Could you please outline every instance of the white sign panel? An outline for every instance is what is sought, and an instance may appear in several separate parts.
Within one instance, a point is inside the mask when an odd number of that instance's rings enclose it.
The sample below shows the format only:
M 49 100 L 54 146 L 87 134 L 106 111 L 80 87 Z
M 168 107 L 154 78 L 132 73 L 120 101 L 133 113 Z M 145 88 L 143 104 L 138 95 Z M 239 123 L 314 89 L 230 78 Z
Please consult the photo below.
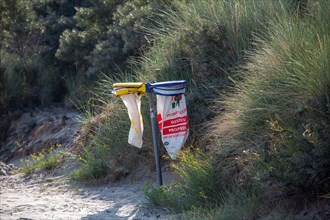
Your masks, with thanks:
M 184 94 L 178 94 L 180 95 L 168 96 L 157 95 L 157 102 L 158 124 L 161 132 L 162 140 L 163 144 L 167 151 L 169 155 L 172 159 L 176 158 L 181 148 L 182 148 L 188 137 L 189 133 L 188 119 L 187 112 L 185 96 Z

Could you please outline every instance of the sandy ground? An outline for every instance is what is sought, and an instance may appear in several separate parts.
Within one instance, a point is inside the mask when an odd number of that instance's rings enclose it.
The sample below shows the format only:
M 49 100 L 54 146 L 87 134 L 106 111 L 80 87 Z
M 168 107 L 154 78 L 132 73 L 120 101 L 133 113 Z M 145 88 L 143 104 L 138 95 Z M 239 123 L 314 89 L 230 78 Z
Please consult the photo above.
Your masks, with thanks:
M 134 178 L 129 176 L 116 183 L 110 183 L 96 186 L 95 184 L 88 186 L 71 182 L 67 178 L 68 175 L 66 169 L 67 165 L 63 165 L 54 171 L 36 173 L 26 177 L 22 174 L 18 174 L 9 176 L 0 176 L 0 220 L 23 219 L 27 220 L 62 219 L 68 220 L 75 219 L 91 220 L 124 219 L 168 219 L 173 217 L 167 210 L 155 207 L 148 203 L 142 191 L 146 182 L 157 183 L 154 173 L 149 170 L 143 169 L 136 169 Z M 48 109 L 42 109 L 35 112 L 27 112 L 23 114 L 17 119 L 12 121 L 9 131 L 9 135 L 5 144 L 6 148 L 10 149 L 14 146 L 17 151 L 15 155 L 10 155 L 10 158 L 16 157 L 9 161 L 19 168 L 19 159 L 21 156 L 28 155 L 33 152 L 39 152 L 41 148 L 52 146 L 55 142 L 61 144 L 63 148 L 70 148 L 80 129 L 79 114 L 61 107 L 55 107 Z M 166 173 L 163 174 L 165 184 L 167 179 L 171 179 L 171 175 L 168 175 L 170 178 L 166 178 Z M 0 153 L 0 159 L 6 155 Z
M 0 177 L 0 219 L 3 220 L 19 219 L 24 220 L 63 219 L 67 220 L 76 219 L 90 220 L 125 219 L 170 219 L 174 217 L 167 210 L 158 208 L 148 203 L 144 196 L 142 189 L 145 185 L 145 181 L 128 180 L 117 183 L 110 183 L 105 185 L 93 186 L 78 186 L 67 180 L 65 176 L 46 177 L 41 174 L 34 174 L 28 178 L 18 174 L 11 176 L 4 176 Z

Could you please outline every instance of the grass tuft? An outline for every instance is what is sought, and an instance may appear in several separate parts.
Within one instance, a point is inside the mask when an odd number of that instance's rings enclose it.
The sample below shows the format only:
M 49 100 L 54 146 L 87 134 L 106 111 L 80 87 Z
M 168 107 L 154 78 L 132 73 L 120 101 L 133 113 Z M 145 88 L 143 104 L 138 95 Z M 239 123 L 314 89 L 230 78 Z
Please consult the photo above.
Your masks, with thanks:
M 159 188 L 147 185 L 144 192 L 148 200 L 154 204 L 164 206 L 174 210 L 189 210 L 195 207 L 211 207 L 215 206 L 219 203 L 221 196 L 221 191 L 217 183 L 217 180 L 214 172 L 206 154 L 197 149 L 196 152 L 188 151 L 182 152 L 179 157 L 178 161 L 171 164 L 171 167 L 178 178 L 178 182 L 169 186 L 163 186 Z
M 201 220 L 225 220 L 229 219 L 233 220 L 246 219 L 254 219 L 258 218 L 260 205 L 263 201 L 259 193 L 254 190 L 248 189 L 233 188 L 231 189 L 224 190 L 222 199 L 217 207 L 213 208 L 198 208 L 184 214 L 184 219 Z
M 27 158 L 29 159 L 21 160 L 21 168 L 20 166 L 21 171 L 27 175 L 28 175 L 34 172 L 44 170 L 50 170 L 58 166 L 62 163 L 64 151 L 62 150 L 57 150 L 54 148 L 61 146 L 61 145 L 56 144 L 51 147 L 51 148 L 47 150 L 43 148 L 41 152 L 34 153 Z
M 109 154 L 109 150 L 108 146 L 104 146 L 96 145 L 94 149 L 92 150 L 88 148 L 83 148 L 83 152 L 79 155 L 79 160 L 81 163 L 80 167 L 74 170 L 71 174 L 72 179 L 79 181 L 89 180 L 94 179 L 99 179 L 105 177 L 110 171 L 110 167 L 109 162 L 107 156 Z

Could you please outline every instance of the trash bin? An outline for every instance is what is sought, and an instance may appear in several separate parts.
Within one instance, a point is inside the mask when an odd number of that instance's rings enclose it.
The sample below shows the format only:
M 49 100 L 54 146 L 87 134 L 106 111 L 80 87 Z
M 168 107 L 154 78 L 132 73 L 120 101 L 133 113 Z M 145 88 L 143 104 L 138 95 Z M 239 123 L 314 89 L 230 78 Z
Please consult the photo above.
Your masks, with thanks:
M 161 134 L 163 144 L 167 152 L 172 159 L 176 158 L 180 150 L 183 146 L 187 139 L 189 134 L 189 130 L 187 110 L 186 105 L 185 92 L 186 80 L 182 80 L 178 81 L 170 81 L 155 83 L 147 83 L 147 91 L 152 90 L 156 94 L 157 98 L 157 114 L 158 124 Z

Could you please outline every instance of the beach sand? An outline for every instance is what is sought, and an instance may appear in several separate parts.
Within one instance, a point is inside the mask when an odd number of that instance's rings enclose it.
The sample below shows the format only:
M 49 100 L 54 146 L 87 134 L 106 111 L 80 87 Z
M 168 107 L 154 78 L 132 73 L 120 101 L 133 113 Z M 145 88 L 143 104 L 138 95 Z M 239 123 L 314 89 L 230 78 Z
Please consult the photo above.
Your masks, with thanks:
M 0 177 L 0 219 L 3 220 L 19 219 L 24 220 L 31 219 L 35 220 L 52 219 L 74 220 L 75 219 L 91 220 L 124 219 L 168 219 L 172 216 L 167 210 L 156 207 L 147 202 L 142 190 L 146 182 L 145 180 L 133 180 L 128 178 L 117 183 L 111 183 L 100 185 L 80 186 L 76 185 L 63 176 L 50 177 L 39 173 L 26 177 L 21 174 Z

